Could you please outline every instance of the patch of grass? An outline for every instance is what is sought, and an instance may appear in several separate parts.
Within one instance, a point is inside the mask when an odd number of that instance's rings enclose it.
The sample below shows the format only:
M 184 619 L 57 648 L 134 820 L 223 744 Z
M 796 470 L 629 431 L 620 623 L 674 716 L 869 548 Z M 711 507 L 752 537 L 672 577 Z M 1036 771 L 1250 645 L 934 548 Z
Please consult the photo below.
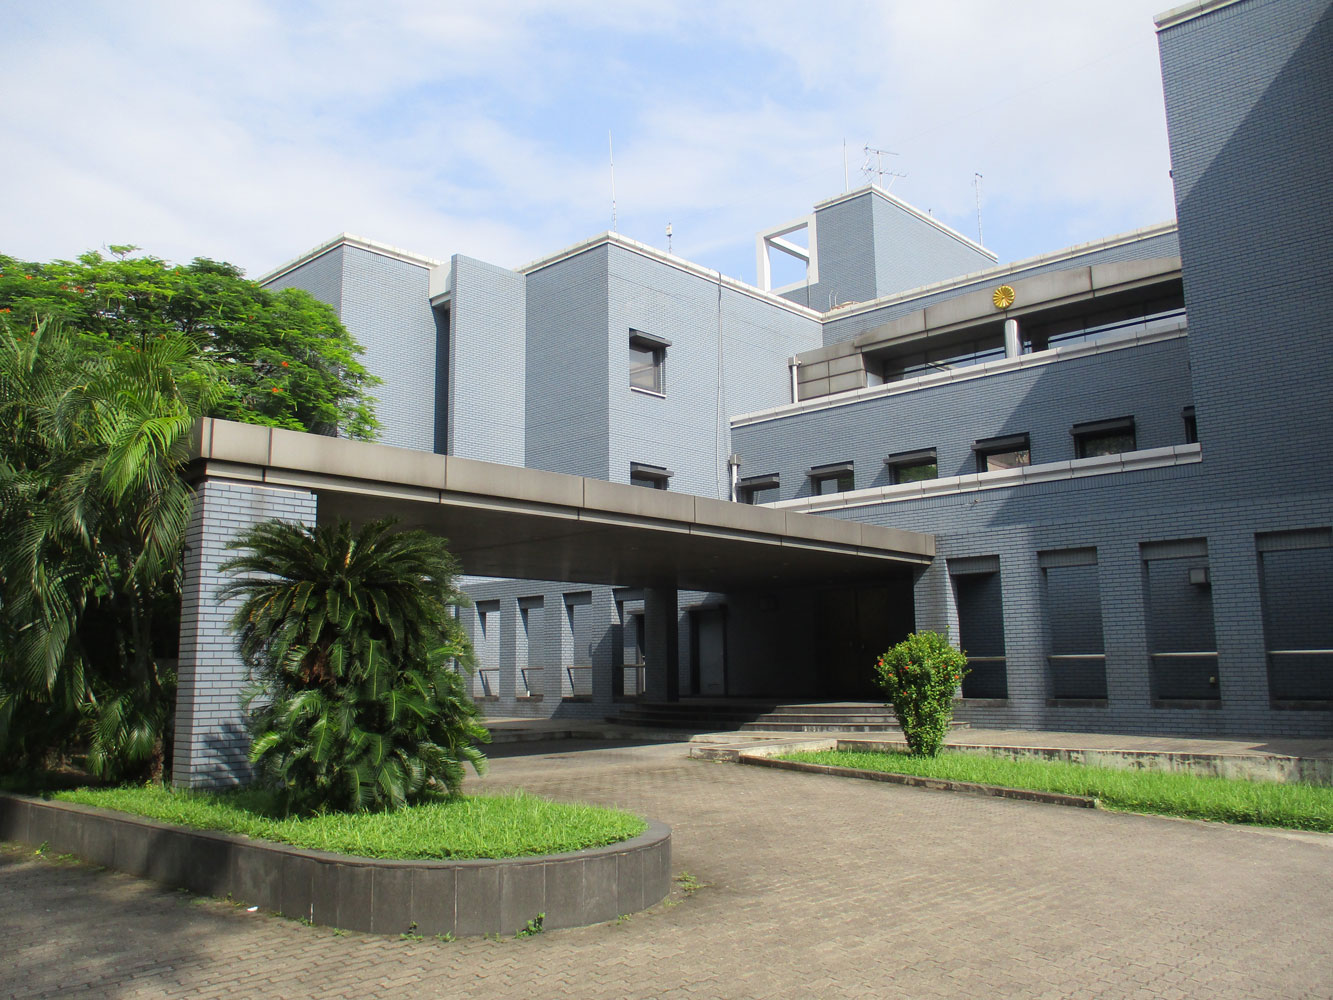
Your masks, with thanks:
M 1333 788 L 1300 783 L 1285 784 L 1213 777 L 1174 772 L 1111 769 L 1056 761 L 1018 760 L 971 753 L 947 752 L 935 758 L 913 757 L 901 752 L 791 752 L 780 759 L 1094 797 L 1108 809 L 1333 833 Z
M 55 799 L 127 812 L 178 825 L 229 832 L 304 848 L 372 858 L 441 860 L 518 857 L 573 851 L 619 842 L 641 834 L 648 826 L 641 818 L 621 811 L 587 805 L 555 803 L 526 793 L 490 796 L 442 797 L 392 812 L 283 817 L 273 797 L 257 790 L 210 792 L 182 790 L 153 786 L 84 789 L 55 793 Z

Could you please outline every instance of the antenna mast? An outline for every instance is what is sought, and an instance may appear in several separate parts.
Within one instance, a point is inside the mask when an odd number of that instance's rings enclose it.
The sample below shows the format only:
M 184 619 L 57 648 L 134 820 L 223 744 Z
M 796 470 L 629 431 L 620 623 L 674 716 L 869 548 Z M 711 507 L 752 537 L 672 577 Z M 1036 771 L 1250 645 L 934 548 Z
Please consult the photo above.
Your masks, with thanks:
M 980 193 L 983 176 L 978 172 L 974 172 L 974 184 L 976 200 L 976 206 L 978 233 L 978 243 L 984 246 L 984 240 L 982 228 L 981 200 Z
M 617 232 L 617 213 L 615 189 L 614 158 L 612 132 L 608 129 L 608 144 L 610 164 L 611 197 L 612 217 L 612 232 Z
M 908 175 L 884 169 L 883 156 L 899 156 L 896 152 L 871 147 L 867 144 L 864 148 L 865 160 L 862 167 L 862 172 L 864 176 L 886 190 L 891 190 L 893 181 Z M 890 178 L 888 184 L 883 183 L 886 176 Z M 874 156 L 874 166 L 870 165 Z

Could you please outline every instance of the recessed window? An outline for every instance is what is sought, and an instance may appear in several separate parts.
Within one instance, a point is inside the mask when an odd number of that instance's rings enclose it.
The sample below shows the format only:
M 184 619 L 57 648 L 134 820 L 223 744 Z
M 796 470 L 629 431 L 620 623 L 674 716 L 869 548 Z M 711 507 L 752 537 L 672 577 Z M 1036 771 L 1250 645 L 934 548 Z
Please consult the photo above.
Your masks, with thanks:
M 664 394 L 664 369 L 666 352 L 671 343 L 662 338 L 636 330 L 629 330 L 629 375 L 631 388 L 658 394 Z
M 854 467 L 852 462 L 841 462 L 812 467 L 807 473 L 812 485 L 812 492 L 816 495 L 827 495 L 849 491 L 854 488 Z
M 737 485 L 737 498 L 739 502 L 749 504 L 760 504 L 778 500 L 779 475 L 773 474 L 752 476 L 741 479 Z
M 1182 412 L 1185 434 L 1185 442 L 1188 444 L 1198 443 L 1198 438 L 1197 423 L 1194 406 L 1190 405 L 1183 408 Z
M 1134 417 L 1130 416 L 1073 425 L 1071 432 L 1075 440 L 1077 459 L 1121 454 L 1135 450 L 1136 444 Z
M 978 440 L 973 444 L 973 450 L 976 455 L 978 472 L 1002 471 L 1030 465 L 1031 461 L 1029 434 L 1024 433 Z
M 930 448 L 890 455 L 885 460 L 893 484 L 898 485 L 930 480 L 938 478 L 937 454 L 935 448 Z
M 649 465 L 642 463 L 632 462 L 630 472 L 630 484 L 652 489 L 665 490 L 669 488 L 669 482 L 674 473 L 665 467 Z

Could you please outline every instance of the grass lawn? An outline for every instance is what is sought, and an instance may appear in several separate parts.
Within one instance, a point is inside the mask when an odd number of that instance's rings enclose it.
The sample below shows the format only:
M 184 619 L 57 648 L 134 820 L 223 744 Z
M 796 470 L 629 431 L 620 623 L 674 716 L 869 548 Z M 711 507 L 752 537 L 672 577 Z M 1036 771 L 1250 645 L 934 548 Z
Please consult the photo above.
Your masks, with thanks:
M 641 818 L 621 811 L 588 805 L 555 803 L 529 794 L 441 797 L 394 812 L 283 817 L 268 794 L 254 790 L 215 792 L 174 790 L 152 785 L 139 787 L 83 788 L 53 793 L 54 799 L 122 811 L 182 826 L 228 832 L 299 847 L 372 858 L 452 860 L 527 856 L 566 852 L 614 843 L 640 835 L 648 826 Z
M 1160 771 L 1123 770 L 1053 761 L 1017 760 L 972 753 L 946 752 L 935 758 L 913 757 L 901 752 L 820 751 L 784 754 L 780 759 L 1094 797 L 1107 809 L 1327 832 L 1333 832 L 1333 787 L 1230 779 Z

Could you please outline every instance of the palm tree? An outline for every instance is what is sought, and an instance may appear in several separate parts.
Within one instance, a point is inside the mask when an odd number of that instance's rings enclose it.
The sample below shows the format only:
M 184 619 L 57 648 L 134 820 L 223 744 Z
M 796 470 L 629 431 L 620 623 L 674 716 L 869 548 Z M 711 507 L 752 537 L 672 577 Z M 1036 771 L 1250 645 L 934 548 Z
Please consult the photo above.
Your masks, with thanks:
M 174 675 L 165 659 L 175 638 L 171 633 L 179 556 L 190 513 L 190 492 L 179 474 L 188 432 L 219 390 L 217 371 L 191 339 L 166 335 L 115 348 L 42 320 L 27 330 L 0 323 L 0 558 L 0 756 L 28 764 L 48 750 L 82 742 L 93 773 L 121 777 L 162 769 L 168 751 Z
M 458 567 L 444 540 L 420 531 L 392 531 L 393 521 L 381 519 L 355 530 L 346 522 L 313 527 L 274 520 L 255 525 L 230 545 L 245 552 L 223 564 L 222 571 L 252 574 L 231 580 L 219 590 L 219 599 L 244 598 L 232 622 L 241 655 L 256 681 L 249 695 L 255 739 L 250 755 L 260 783 L 279 792 L 289 808 L 381 809 L 402 806 L 431 789 L 458 791 L 468 762 L 479 772 L 485 761 L 476 744 L 490 740 L 458 671 L 449 667 L 452 660 L 471 665 L 471 647 L 452 609 L 467 600 L 454 584 Z

